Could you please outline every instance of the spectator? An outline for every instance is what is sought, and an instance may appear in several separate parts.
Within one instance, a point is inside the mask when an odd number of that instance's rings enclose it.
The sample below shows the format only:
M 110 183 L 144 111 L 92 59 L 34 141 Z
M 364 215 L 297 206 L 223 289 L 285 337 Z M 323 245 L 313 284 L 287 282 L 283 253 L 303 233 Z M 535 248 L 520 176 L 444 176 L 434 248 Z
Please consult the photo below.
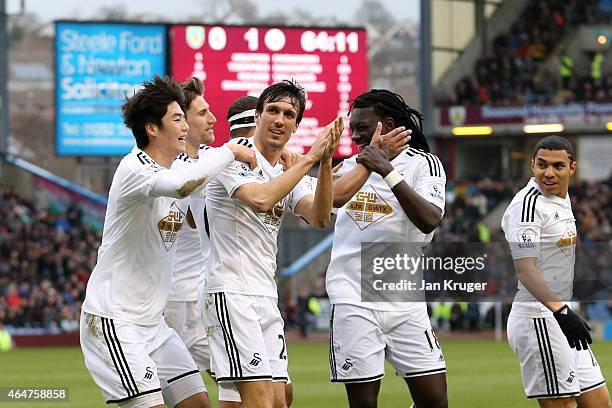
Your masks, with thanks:
M 468 77 L 461 79 L 456 85 L 453 93 L 445 102 L 449 104 L 472 105 L 486 104 L 502 106 L 536 103 L 550 103 L 554 100 L 589 101 L 598 96 L 599 100 L 611 101 L 605 88 L 603 93 L 598 92 L 600 88 L 577 92 L 579 88 L 573 88 L 571 82 L 576 76 L 573 59 L 567 54 L 561 55 L 559 63 L 559 73 L 563 86 L 559 89 L 551 81 L 552 75 L 537 75 L 555 48 L 572 29 L 579 25 L 596 20 L 599 13 L 603 15 L 610 9 L 610 0 L 547 0 L 529 0 L 524 11 L 511 26 L 510 30 L 497 36 L 492 43 L 492 53 L 482 55 L 476 62 L 474 69 L 474 78 Z M 594 59 L 588 82 L 601 81 L 603 77 L 602 61 L 604 55 L 598 54 Z M 555 97 L 558 91 L 571 90 L 573 94 L 562 94 Z M 577 86 L 583 86 L 585 81 L 581 81 Z

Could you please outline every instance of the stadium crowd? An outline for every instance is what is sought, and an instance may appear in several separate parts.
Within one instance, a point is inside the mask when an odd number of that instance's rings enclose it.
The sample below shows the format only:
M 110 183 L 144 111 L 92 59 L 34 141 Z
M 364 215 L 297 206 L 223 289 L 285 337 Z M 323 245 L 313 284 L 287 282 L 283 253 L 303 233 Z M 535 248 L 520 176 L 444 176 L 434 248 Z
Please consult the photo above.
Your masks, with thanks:
M 36 209 L 32 204 L 21 198 L 10 189 L 0 187 L 0 321 L 9 328 L 37 329 L 41 328 L 53 332 L 78 330 L 80 308 L 85 295 L 85 287 L 96 260 L 98 246 L 101 240 L 101 234 L 81 222 L 82 213 L 77 205 L 71 205 L 65 213 L 54 214 L 50 211 Z
M 508 32 L 498 35 L 492 43 L 491 52 L 481 55 L 476 62 L 473 74 L 458 81 L 452 94 L 444 102 L 449 105 L 484 105 L 507 106 L 530 104 L 564 103 L 586 101 L 612 101 L 612 73 L 606 77 L 602 66 L 604 55 L 599 53 L 593 53 L 589 56 L 596 65 L 588 74 L 570 69 L 567 80 L 551 75 L 544 75 L 540 69 L 569 31 L 581 24 L 600 22 L 602 17 L 608 15 L 608 2 L 593 0 L 529 0 L 527 7 Z
M 0 322 L 10 329 L 24 331 L 42 329 L 52 332 L 78 331 L 79 315 L 87 281 L 95 262 L 101 234 L 82 222 L 82 214 L 77 205 L 71 205 L 64 214 L 45 209 L 37 209 L 10 189 L 0 187 Z M 436 234 L 436 242 L 494 242 L 496 238 L 480 220 L 499 204 L 513 195 L 520 188 L 518 184 L 483 179 L 479 181 L 451 182 L 447 187 L 447 201 L 446 214 Z M 606 243 L 612 241 L 612 208 L 608 205 L 612 200 L 612 178 L 602 182 L 580 183 L 570 189 L 582 242 Z M 309 302 L 311 297 L 320 298 L 325 296 L 321 288 L 321 279 L 316 279 L 312 291 L 315 295 L 305 292 L 297 302 L 289 303 L 287 325 L 295 324 L 303 335 L 309 331 L 309 314 L 316 314 L 316 304 Z M 478 314 L 481 324 L 473 323 L 477 311 L 466 304 L 454 308 L 452 315 L 442 309 L 436 317 L 442 324 L 454 328 L 468 328 L 481 327 L 487 321 L 485 313 Z M 515 281 L 513 274 L 499 273 L 497 278 L 503 281 Z M 506 287 L 503 283 L 490 282 L 493 293 Z
M 491 242 L 491 236 L 489 229 L 481 220 L 504 200 L 511 199 L 512 195 L 518 191 L 519 186 L 505 181 L 486 179 L 475 181 L 456 181 L 447 183 L 445 216 L 437 230 L 434 238 L 436 242 L 461 242 L 465 241 L 474 242 Z

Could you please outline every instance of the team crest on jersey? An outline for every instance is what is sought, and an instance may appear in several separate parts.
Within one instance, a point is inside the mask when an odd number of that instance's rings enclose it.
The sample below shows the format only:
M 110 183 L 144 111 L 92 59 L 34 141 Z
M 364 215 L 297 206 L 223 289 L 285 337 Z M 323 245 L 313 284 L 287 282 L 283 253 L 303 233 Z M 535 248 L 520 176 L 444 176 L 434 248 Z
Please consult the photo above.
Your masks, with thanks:
M 577 234 L 575 224 L 573 221 L 567 221 L 566 228 L 564 235 L 557 241 L 556 245 L 565 255 L 569 257 L 573 256 L 575 250 L 575 246 L 577 242 Z
M 168 215 L 158 221 L 157 226 L 163 243 L 167 251 L 171 249 L 178 236 L 178 234 L 182 227 L 185 217 L 185 213 L 174 202 L 171 206 Z
M 345 210 L 348 216 L 352 218 L 360 229 L 363 230 L 375 222 L 380 220 L 393 212 L 392 208 L 371 185 L 366 185 L 356 194 L 350 202 L 346 204 Z

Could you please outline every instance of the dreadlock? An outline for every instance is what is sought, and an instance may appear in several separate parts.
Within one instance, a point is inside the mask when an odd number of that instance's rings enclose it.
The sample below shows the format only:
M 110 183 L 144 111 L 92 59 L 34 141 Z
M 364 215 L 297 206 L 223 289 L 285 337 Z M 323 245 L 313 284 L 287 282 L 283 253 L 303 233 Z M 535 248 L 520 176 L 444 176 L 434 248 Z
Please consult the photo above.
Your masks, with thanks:
M 412 130 L 411 138 L 408 144 L 412 147 L 426 152 L 430 151 L 427 141 L 422 131 L 423 115 L 416 110 L 408 106 L 400 95 L 384 89 L 373 89 L 360 95 L 352 101 L 349 109 L 349 113 L 356 108 L 373 108 L 374 112 L 383 117 L 391 117 L 394 121 L 396 127 L 403 126 L 407 129 Z

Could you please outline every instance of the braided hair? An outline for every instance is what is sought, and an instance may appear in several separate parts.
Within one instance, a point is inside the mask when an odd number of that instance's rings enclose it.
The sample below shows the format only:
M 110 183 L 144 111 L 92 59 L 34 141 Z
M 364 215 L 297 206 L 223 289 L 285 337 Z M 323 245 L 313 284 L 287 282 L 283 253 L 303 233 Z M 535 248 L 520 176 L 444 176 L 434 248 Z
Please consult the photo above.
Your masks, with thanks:
M 423 115 L 415 109 L 408 106 L 400 95 L 384 89 L 373 89 L 360 95 L 352 101 L 349 109 L 349 113 L 356 108 L 373 108 L 374 112 L 383 117 L 391 117 L 394 121 L 396 127 L 403 126 L 407 129 L 412 130 L 411 138 L 408 144 L 412 147 L 426 152 L 430 151 L 427 141 L 422 131 Z

